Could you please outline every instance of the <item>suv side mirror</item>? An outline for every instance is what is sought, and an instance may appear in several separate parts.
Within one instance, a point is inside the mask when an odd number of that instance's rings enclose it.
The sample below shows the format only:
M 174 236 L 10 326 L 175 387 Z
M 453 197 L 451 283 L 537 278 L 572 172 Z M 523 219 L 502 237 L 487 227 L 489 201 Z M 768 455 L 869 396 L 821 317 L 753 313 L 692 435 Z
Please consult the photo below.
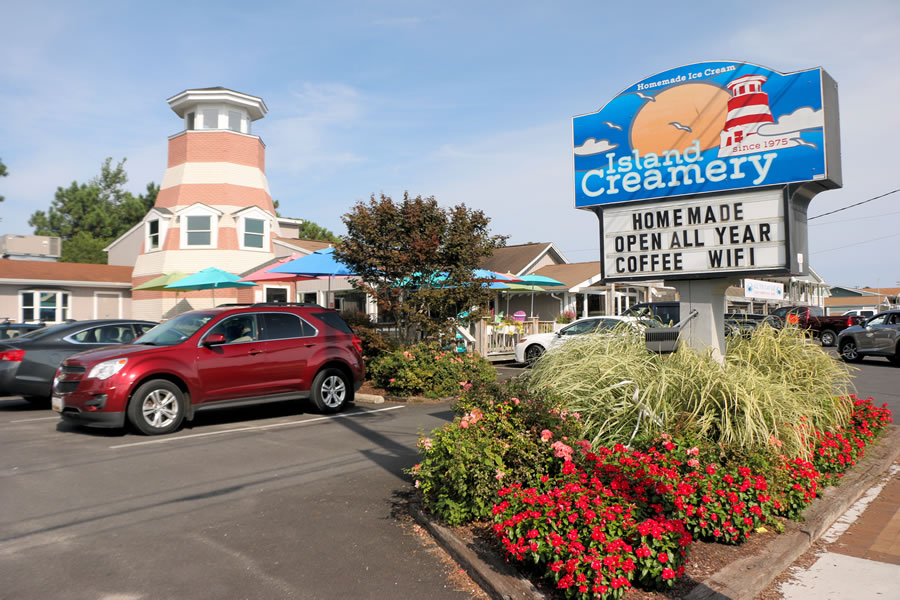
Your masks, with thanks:
M 220 333 L 214 333 L 205 337 L 203 341 L 203 345 L 206 346 L 220 345 L 225 343 L 225 338 L 224 334 Z

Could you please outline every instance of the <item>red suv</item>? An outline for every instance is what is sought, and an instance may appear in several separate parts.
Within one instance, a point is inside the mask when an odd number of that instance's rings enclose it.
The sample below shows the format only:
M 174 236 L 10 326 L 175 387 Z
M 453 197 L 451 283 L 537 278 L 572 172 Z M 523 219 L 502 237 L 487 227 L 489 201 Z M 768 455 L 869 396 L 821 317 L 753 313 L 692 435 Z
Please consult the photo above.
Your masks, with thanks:
M 336 311 L 316 305 L 279 303 L 221 307 L 187 312 L 163 323 L 127 345 L 82 352 L 63 361 L 54 379 L 52 405 L 65 421 L 99 427 L 124 427 L 126 420 L 145 435 L 165 434 L 176 430 L 185 418 L 190 420 L 201 410 L 291 399 L 311 399 L 318 410 L 328 413 L 342 410 L 362 384 L 365 370 L 360 341 Z

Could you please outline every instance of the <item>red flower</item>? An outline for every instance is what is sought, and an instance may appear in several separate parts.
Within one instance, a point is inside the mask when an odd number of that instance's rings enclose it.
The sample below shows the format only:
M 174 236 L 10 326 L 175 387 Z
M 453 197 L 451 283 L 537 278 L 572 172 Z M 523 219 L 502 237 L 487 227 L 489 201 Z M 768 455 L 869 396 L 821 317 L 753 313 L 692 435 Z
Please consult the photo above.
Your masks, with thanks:
M 675 572 L 673 569 L 669 568 L 665 568 L 662 572 L 662 577 L 664 580 L 673 579 L 675 576 Z
M 668 562 L 669 558 L 667 554 L 668 553 L 663 552 L 658 554 L 658 559 L 661 563 L 665 563 Z

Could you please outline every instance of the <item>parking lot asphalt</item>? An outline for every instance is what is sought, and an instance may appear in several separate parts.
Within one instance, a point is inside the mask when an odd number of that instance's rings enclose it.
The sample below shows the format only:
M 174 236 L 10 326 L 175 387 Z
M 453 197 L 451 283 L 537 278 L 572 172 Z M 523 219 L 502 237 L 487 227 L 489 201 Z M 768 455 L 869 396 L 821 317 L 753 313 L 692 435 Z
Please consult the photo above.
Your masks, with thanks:
M 171 435 L 153 438 L 120 431 L 88 430 L 61 423 L 55 414 L 15 398 L 0 398 L 0 580 L 3 599 L 141 600 L 155 598 L 304 598 L 404 598 L 455 599 L 471 597 L 467 591 L 453 587 L 446 562 L 398 516 L 404 511 L 402 494 L 412 487 L 403 470 L 418 462 L 417 437 L 453 418 L 448 404 L 361 404 L 337 416 L 322 416 L 292 402 L 200 414 L 194 423 Z M 883 359 L 867 359 L 853 372 L 858 394 L 886 403 L 900 415 L 900 370 Z M 525 372 L 521 364 L 495 365 L 500 380 Z
M 409 478 L 401 472 L 417 462 L 416 435 L 440 425 L 452 416 L 447 404 L 402 404 L 358 405 L 336 416 L 321 416 L 289 403 L 209 414 L 173 435 L 150 438 L 129 433 L 82 429 L 63 424 L 47 409 L 35 409 L 17 398 L 0 399 L 0 576 L 3 599 L 19 599 L 280 598 L 467 598 L 469 594 L 449 588 L 445 565 L 396 515 L 399 490 L 409 490 Z

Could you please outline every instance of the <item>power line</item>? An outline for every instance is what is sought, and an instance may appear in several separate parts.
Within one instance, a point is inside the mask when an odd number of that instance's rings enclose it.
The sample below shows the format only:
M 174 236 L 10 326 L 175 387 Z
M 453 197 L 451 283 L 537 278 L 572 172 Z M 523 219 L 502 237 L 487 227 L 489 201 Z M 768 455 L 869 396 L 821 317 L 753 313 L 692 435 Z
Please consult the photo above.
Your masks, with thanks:
M 890 235 L 879 237 L 864 241 L 846 245 L 839 247 L 818 251 L 814 252 L 810 252 L 810 254 L 819 254 L 823 253 L 847 248 L 851 247 L 865 244 L 890 238 L 900 236 L 900 233 L 896 233 Z
M 809 221 L 816 219 L 839 212 L 876 200 L 895 193 L 900 192 L 900 188 L 898 188 L 875 197 L 838 209 L 815 216 L 807 219 Z
M 879 218 L 883 218 L 888 216 L 900 214 L 900 211 L 894 211 L 896 212 L 882 213 L 875 215 L 871 215 L 863 217 L 859 217 L 850 219 L 843 219 L 838 221 L 834 221 L 821 223 L 817 223 L 811 226 L 823 226 L 840 224 L 844 224 L 849 222 L 872 219 Z

